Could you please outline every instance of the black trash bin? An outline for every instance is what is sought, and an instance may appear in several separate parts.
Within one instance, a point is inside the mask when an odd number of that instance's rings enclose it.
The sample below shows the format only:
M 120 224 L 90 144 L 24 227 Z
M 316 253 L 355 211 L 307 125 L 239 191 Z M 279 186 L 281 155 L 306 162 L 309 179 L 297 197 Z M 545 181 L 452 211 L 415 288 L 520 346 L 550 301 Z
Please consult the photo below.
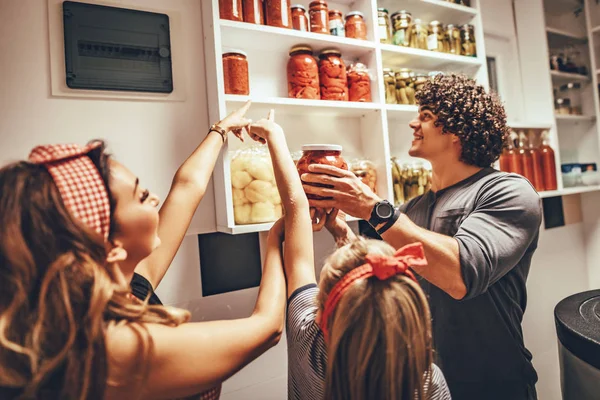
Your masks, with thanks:
M 559 302 L 554 311 L 556 328 L 559 341 L 559 352 L 561 376 L 561 383 L 563 400 L 600 400 L 600 290 L 595 290 L 572 295 Z

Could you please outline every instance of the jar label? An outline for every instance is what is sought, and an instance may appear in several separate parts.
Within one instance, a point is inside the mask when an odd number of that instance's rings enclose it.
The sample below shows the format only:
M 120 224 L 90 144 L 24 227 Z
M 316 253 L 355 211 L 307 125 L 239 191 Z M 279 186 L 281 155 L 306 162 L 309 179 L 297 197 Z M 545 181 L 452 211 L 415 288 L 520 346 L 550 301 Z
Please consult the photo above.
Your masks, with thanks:
M 386 25 L 380 25 L 378 26 L 379 38 L 382 40 L 389 40 L 388 35 L 388 30 Z
M 429 35 L 427 39 L 427 46 L 428 50 L 437 50 L 438 48 L 438 38 L 436 34 L 431 34 L 433 35 Z
M 330 20 L 329 23 L 329 30 L 331 35 L 336 36 L 345 36 L 345 27 L 343 23 L 341 21 L 337 20 Z
M 394 32 L 393 39 L 393 44 L 398 45 L 405 46 L 407 45 L 406 40 L 407 39 L 406 30 L 402 29 L 401 29 Z

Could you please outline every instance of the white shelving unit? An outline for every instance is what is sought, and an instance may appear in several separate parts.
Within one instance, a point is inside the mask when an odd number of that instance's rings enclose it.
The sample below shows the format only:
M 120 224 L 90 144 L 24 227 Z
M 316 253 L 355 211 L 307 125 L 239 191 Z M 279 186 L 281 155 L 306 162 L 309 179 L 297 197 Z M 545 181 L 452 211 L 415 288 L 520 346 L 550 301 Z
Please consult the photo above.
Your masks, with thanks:
M 338 0 L 328 1 L 329 9 L 338 9 L 345 13 L 356 10 L 363 13 L 368 27 L 368 40 L 365 41 L 219 19 L 219 0 L 202 0 L 208 98 L 213 99 L 209 105 L 209 120 L 220 120 L 250 98 L 253 104 L 248 116 L 254 120 L 265 116 L 270 108 L 275 110 L 276 120 L 283 126 L 291 152 L 299 150 L 304 143 L 334 143 L 343 145 L 343 156 L 347 159 L 366 158 L 375 163 L 378 175 L 377 191 L 380 196 L 393 200 L 390 156 L 412 161 L 406 152 L 412 140 L 412 131 L 407 124 L 417 115 L 417 106 L 386 105 L 382 68 L 409 68 L 417 72 L 443 71 L 465 73 L 486 86 L 488 82 L 482 26 L 478 0 L 471 0 L 473 7 L 460 6 L 441 0 Z M 359 61 L 367 65 L 372 75 L 371 87 L 373 103 L 361 103 L 292 99 L 287 97 L 286 65 L 290 48 L 298 44 L 308 44 L 316 54 L 327 48 L 339 48 L 346 63 Z M 402 9 L 410 11 L 414 18 L 420 18 L 426 23 L 436 20 L 459 25 L 469 23 L 475 26 L 478 57 L 458 56 L 390 45 L 380 44 L 377 28 L 377 7 L 385 7 L 392 13 Z M 230 159 L 232 152 L 248 146 L 231 139 L 220 156 L 214 175 L 217 227 L 219 231 L 232 234 L 241 234 L 268 230 L 272 224 L 236 225 L 234 221 L 230 169 Z M 224 91 L 222 59 L 223 48 L 241 49 L 248 54 L 250 85 L 250 96 L 225 95 Z M 294 1 L 307 7 L 311 0 L 300 0 Z

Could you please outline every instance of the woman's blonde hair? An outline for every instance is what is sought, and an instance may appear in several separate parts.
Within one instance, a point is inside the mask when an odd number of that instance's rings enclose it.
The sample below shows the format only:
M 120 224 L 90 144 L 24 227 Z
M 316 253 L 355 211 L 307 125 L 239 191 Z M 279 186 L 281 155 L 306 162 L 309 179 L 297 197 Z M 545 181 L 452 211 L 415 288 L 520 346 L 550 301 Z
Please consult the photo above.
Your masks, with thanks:
M 144 323 L 177 325 L 190 318 L 187 312 L 148 304 L 131 298 L 129 284 L 118 284 L 123 278 L 116 264 L 106 264 L 107 252 L 102 237 L 72 216 L 65 206 L 51 176 L 44 167 L 26 162 L 19 162 L 0 169 L 0 390 L 14 390 L 17 398 L 103 399 L 108 377 L 108 365 L 105 336 L 109 324 L 129 324 L 141 337 L 140 365 L 148 365 L 144 362 L 152 355 L 152 341 Z M 90 154 L 92 160 L 106 167 L 106 156 L 101 148 L 96 154 Z M 140 368 L 132 378 L 140 385 L 147 373 L 146 368 Z M 109 384 L 118 385 L 131 383 L 125 380 Z
M 359 280 L 346 290 L 329 319 L 328 361 L 326 375 L 325 398 L 329 400 L 376 400 L 426 399 L 426 388 L 430 385 L 432 358 L 431 321 L 429 306 L 426 297 L 418 284 L 405 275 L 399 274 L 383 281 L 375 277 Z M 382 241 L 360 238 L 339 249 L 328 258 L 321 274 L 318 302 L 321 313 L 330 291 L 344 275 L 365 263 L 365 255 L 370 254 L 393 256 L 394 248 Z

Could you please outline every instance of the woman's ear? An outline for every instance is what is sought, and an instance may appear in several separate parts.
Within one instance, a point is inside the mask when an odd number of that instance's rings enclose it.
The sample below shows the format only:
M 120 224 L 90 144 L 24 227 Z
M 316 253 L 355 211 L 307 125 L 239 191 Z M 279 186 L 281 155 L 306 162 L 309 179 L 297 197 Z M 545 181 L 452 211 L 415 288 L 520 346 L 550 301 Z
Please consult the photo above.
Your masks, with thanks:
M 113 241 L 112 244 L 113 247 L 109 250 L 106 261 L 109 263 L 117 263 L 125 261 L 127 257 L 127 253 L 120 242 L 116 241 Z

